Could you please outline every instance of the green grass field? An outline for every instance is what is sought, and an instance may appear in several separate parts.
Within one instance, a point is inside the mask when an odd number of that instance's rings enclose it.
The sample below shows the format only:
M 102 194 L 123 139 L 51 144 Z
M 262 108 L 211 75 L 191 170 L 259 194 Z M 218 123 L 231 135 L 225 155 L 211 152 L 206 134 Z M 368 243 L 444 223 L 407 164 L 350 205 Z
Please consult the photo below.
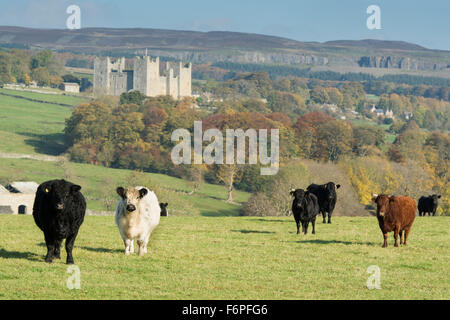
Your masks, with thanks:
M 4 96 L 0 96 L 0 137 L 0 151 L 5 152 L 35 154 L 48 154 L 53 155 L 58 154 L 63 151 L 62 147 L 63 139 L 63 131 L 65 124 L 65 119 L 70 117 L 72 110 L 70 107 L 64 107 L 52 104 L 38 103 L 12 97 Z
M 124 255 L 122 242 L 112 217 L 86 217 L 76 241 L 73 253 L 75 261 L 81 272 L 81 290 L 70 290 L 65 286 L 68 279 L 65 250 L 61 255 L 62 259 L 49 264 L 43 262 L 46 249 L 42 232 L 36 227 L 31 216 L 3 215 L 0 219 L 0 299 L 237 299 L 450 299 L 449 256 L 449 219 L 445 217 L 429 218 L 416 218 L 406 247 L 394 248 L 391 233 L 387 250 L 380 247 L 383 239 L 375 217 L 360 218 L 336 217 L 332 225 L 317 224 L 316 235 L 296 235 L 293 218 L 201 217 L 176 217 L 162 218 L 160 225 L 154 232 L 149 243 L 150 254 L 143 257 Z M 377 264 L 381 271 L 381 290 L 367 290 L 366 283 L 368 278 L 367 267 Z
M 67 95 L 69 94 L 61 94 L 62 90 L 58 90 L 59 94 L 47 94 L 35 92 L 27 91 L 12 90 L 8 89 L 0 88 L 0 92 L 6 93 L 6 94 L 18 96 L 49 102 L 65 104 L 76 106 L 82 103 L 88 102 L 91 99 L 81 96 L 74 96 L 73 94 Z

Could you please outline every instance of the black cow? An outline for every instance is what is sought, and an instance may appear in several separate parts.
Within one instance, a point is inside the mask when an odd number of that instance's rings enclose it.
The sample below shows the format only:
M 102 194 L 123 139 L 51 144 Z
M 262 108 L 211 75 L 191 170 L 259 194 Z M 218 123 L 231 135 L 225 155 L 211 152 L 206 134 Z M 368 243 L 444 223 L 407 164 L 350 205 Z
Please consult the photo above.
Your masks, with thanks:
M 65 244 L 67 255 L 66 264 L 73 264 L 74 262 L 72 255 L 73 246 L 80 227 L 84 220 L 86 208 L 86 202 L 84 196 L 80 193 L 81 187 L 72 183 L 62 180 L 52 180 L 41 184 L 37 190 L 33 208 L 33 216 L 37 225 L 44 233 L 47 249 L 46 262 L 51 263 L 54 258 L 60 259 L 60 247 L 63 239 L 66 239 Z
M 307 191 L 300 189 L 296 189 L 298 190 L 293 190 L 289 193 L 294 197 L 292 208 L 293 213 L 297 226 L 297 234 L 301 233 L 300 232 L 300 224 L 301 222 L 303 232 L 306 236 L 309 224 L 311 221 L 313 229 L 312 233 L 315 234 L 315 226 L 316 216 L 318 215 L 320 210 L 317 197 L 313 194 Z
M 419 216 L 426 216 L 426 214 L 435 216 L 438 205 L 438 201 L 441 197 L 441 195 L 437 195 L 436 194 L 427 197 L 423 196 L 421 197 L 418 202 L 418 206 Z
M 168 211 L 167 209 L 168 203 L 160 203 L 161 215 L 161 216 L 168 217 Z
M 307 190 L 317 196 L 321 213 L 323 217 L 323 223 L 326 223 L 326 216 L 328 212 L 328 223 L 331 224 L 331 217 L 334 210 L 337 199 L 336 189 L 338 189 L 342 186 L 334 184 L 332 181 L 328 183 L 323 185 L 312 184 L 308 186 Z

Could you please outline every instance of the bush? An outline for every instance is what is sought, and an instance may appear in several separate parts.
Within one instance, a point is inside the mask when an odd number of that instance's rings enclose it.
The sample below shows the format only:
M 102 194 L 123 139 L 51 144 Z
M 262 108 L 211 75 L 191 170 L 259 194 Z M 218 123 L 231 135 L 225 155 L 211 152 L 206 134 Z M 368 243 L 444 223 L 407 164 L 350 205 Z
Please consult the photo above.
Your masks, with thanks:
M 243 215 L 248 216 L 287 216 L 291 215 L 292 198 L 290 194 L 291 189 L 304 188 L 308 187 L 309 175 L 306 166 L 298 162 L 294 162 L 282 168 L 277 176 L 271 178 L 267 183 L 266 191 L 253 194 L 250 198 L 248 202 L 243 205 Z

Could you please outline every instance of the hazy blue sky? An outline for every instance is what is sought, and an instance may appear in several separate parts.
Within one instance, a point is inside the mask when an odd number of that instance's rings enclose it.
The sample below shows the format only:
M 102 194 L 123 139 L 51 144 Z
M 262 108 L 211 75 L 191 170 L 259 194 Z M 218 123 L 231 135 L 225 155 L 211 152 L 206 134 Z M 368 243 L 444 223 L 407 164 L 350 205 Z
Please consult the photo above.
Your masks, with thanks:
M 204 31 L 214 30 L 258 33 L 285 37 L 302 41 L 322 41 L 348 39 L 366 39 L 366 38 L 409 41 L 429 48 L 450 50 L 450 0 L 302 0 L 166 0 L 162 1 L 144 0 L 0 0 L 0 25 L 9 25 L 44 28 L 65 28 L 67 16 L 66 9 L 71 4 L 80 5 L 82 18 L 82 27 L 133 27 Z M 381 6 L 382 30 L 368 30 L 366 26 L 367 15 L 366 10 L 368 6 L 373 4 Z

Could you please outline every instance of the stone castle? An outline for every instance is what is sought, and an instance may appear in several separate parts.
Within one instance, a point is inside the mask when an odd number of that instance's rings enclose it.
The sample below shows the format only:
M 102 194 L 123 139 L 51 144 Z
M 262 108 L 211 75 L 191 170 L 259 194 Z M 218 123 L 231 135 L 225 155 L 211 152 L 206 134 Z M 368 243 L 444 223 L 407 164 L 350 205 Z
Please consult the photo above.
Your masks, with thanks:
M 139 91 L 144 95 L 152 97 L 162 95 L 169 95 L 176 99 L 193 95 L 191 89 L 192 63 L 172 62 L 160 63 L 159 57 L 154 59 L 146 55 L 134 58 L 134 66 L 133 70 L 126 69 L 125 62 L 125 58 L 119 58 L 113 63 L 109 57 L 103 58 L 95 58 L 94 65 L 94 95 L 110 95 L 117 96 L 130 91 Z

